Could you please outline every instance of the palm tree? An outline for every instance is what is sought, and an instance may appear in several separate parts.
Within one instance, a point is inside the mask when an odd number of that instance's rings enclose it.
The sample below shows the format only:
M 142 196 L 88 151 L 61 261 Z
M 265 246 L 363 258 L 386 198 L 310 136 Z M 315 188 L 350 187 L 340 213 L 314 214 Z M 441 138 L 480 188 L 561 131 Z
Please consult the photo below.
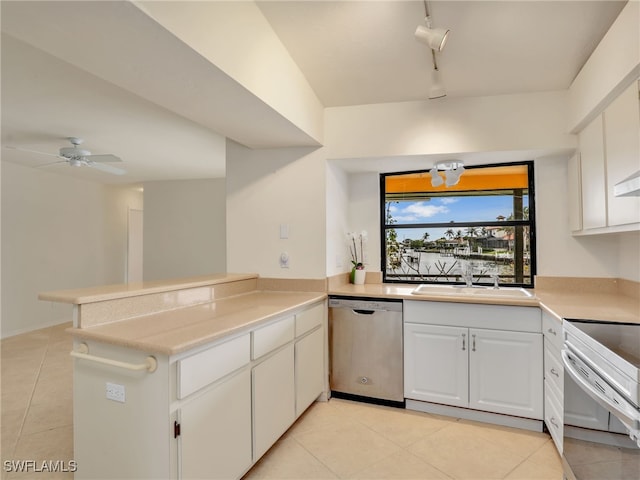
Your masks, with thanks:
M 454 231 L 452 229 L 448 229 L 448 230 L 444 232 L 444 236 L 448 238 L 449 239 L 453 238 L 455 235 Z

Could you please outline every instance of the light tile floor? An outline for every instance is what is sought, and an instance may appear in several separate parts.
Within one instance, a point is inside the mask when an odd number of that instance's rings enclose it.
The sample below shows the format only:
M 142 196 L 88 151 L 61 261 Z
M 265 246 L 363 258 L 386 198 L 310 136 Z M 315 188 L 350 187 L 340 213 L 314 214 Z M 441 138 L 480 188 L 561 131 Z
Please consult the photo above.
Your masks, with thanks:
M 335 478 L 370 479 L 562 479 L 561 462 L 549 437 L 545 434 L 396 409 L 333 399 L 327 403 L 315 403 L 301 418 L 247 474 L 245 479 L 331 479 Z M 39 465 L 46 460 L 68 462 L 73 459 L 72 384 L 71 338 L 64 330 L 70 325 L 61 325 L 5 339 L 1 343 L 1 454 L 3 468 L 6 460 L 35 460 Z M 2 468 L 2 479 L 26 479 L 73 478 L 71 473 L 25 473 L 8 472 Z

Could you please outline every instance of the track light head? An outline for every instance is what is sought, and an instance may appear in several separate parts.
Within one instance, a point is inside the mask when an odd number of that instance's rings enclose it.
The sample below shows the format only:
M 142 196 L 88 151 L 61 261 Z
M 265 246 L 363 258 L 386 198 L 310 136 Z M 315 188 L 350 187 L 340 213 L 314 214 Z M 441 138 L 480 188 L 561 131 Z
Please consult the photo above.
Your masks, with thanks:
M 431 75 L 431 83 L 428 98 L 433 99 L 441 98 L 446 96 L 446 90 L 443 83 L 442 78 L 440 71 L 436 68 L 433 68 Z
M 449 29 L 433 28 L 421 25 L 418 25 L 415 32 L 415 36 L 417 40 L 425 44 L 430 48 L 439 52 L 442 51 L 446 43 L 450 31 Z

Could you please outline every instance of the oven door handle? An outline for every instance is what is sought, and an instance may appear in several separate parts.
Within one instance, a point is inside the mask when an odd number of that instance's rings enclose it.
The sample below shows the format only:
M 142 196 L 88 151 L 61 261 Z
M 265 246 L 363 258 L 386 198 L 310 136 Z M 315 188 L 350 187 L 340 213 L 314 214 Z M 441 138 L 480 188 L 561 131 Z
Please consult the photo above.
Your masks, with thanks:
M 599 403 L 603 407 L 620 419 L 620 420 L 630 432 L 630 437 L 640 445 L 640 437 L 638 437 L 638 427 L 640 424 L 640 413 L 627 402 L 623 400 L 626 403 L 618 405 L 590 385 L 577 370 L 570 358 L 567 349 L 562 349 L 561 354 L 565 370 L 587 394 Z

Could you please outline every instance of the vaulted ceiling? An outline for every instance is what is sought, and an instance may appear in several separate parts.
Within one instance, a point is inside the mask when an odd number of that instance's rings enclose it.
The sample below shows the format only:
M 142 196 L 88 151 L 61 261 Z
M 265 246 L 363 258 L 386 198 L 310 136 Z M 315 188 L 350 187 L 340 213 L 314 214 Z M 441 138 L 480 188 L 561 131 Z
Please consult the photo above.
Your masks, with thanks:
M 85 138 L 84 147 L 97 154 L 112 153 L 122 158 L 128 175 L 114 176 L 90 169 L 76 169 L 58 165 L 44 168 L 105 183 L 131 183 L 156 180 L 217 177 L 224 175 L 223 136 L 252 147 L 318 145 L 318 141 L 214 65 L 209 64 L 188 45 L 160 25 L 138 5 L 128 2 L 2 2 L 2 145 L 55 154 L 71 135 Z M 450 41 L 437 57 L 449 98 L 534 92 L 567 89 L 626 2 L 604 1 L 428 1 L 434 26 L 451 28 Z M 424 23 L 424 1 L 300 1 L 256 1 L 262 14 L 324 107 L 330 107 L 427 99 L 432 62 L 429 50 L 414 39 L 415 27 Z M 56 158 L 2 147 L 2 160 L 35 167 Z

